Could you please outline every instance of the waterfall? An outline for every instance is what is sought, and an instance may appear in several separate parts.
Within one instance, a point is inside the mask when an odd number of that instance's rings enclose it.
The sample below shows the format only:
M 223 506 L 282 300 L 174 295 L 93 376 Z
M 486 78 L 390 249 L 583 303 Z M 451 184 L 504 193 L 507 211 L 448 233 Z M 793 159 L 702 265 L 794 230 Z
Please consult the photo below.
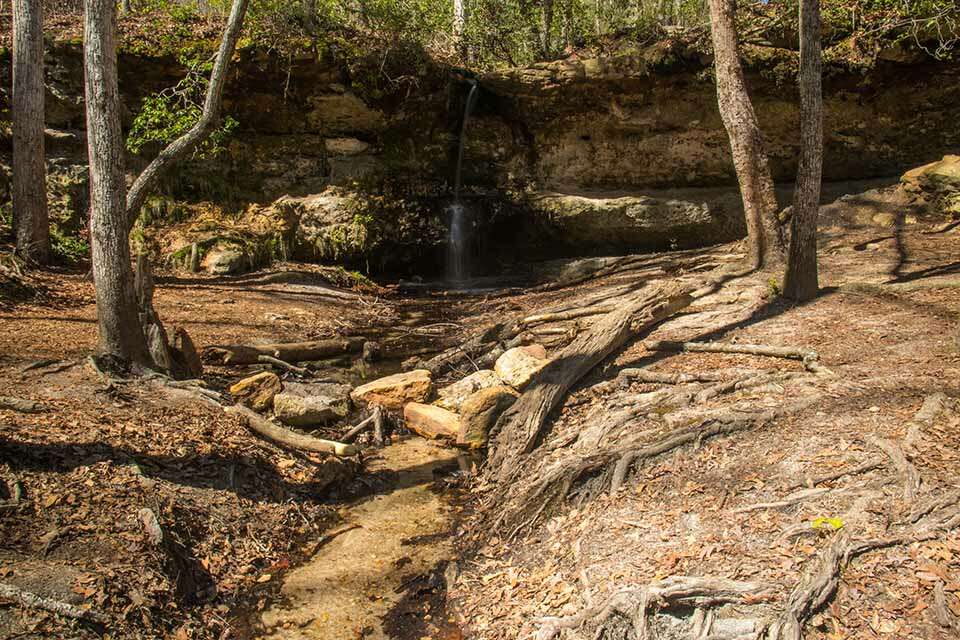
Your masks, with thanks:
M 455 169 L 454 192 L 454 200 L 447 210 L 450 219 L 447 240 L 446 280 L 453 283 L 462 283 L 470 277 L 469 253 L 473 227 L 473 222 L 469 213 L 460 200 L 460 191 L 462 184 L 462 167 L 468 122 L 472 110 L 476 102 L 478 93 L 478 84 L 473 81 L 466 100 L 459 140 L 458 154 Z

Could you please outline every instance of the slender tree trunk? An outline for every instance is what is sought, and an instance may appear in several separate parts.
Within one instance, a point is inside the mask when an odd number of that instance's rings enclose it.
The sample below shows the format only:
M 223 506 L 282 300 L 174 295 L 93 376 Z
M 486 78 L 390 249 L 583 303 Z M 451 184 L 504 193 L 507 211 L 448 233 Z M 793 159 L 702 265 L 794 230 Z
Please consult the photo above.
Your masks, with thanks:
M 453 0 L 453 34 L 458 41 L 462 37 L 465 26 L 465 19 L 466 17 L 464 4 L 465 0 Z
M 249 0 L 234 0 L 215 63 L 211 74 L 201 117 L 193 127 L 162 150 L 134 181 L 126 198 L 129 228 L 131 229 L 147 196 L 165 172 L 176 162 L 195 149 L 198 144 L 203 141 L 217 122 L 228 68 L 240 35 Z
M 152 365 L 139 317 L 131 261 L 128 220 L 125 207 L 124 144 L 121 132 L 116 49 L 116 0 L 85 0 L 84 54 L 87 133 L 90 174 L 91 248 L 98 317 L 100 352 L 146 366 Z
M 27 261 L 46 265 L 50 259 L 49 225 L 46 195 L 44 139 L 44 89 L 43 66 L 42 0 L 13 0 L 13 101 L 13 179 L 12 202 L 16 233 L 16 253 Z
M 541 38 L 542 54 L 544 58 L 548 58 L 552 52 L 551 30 L 553 19 L 553 0 L 542 0 L 541 27 Z
M 818 277 L 816 236 L 823 158 L 823 139 L 821 76 L 821 21 L 819 0 L 801 0 L 800 7 L 800 75 L 799 79 L 801 103 L 801 150 L 793 204 L 790 243 L 784 287 L 784 296 L 800 301 L 811 300 L 818 292 Z
M 783 263 L 783 239 L 777 215 L 777 206 L 772 178 L 762 136 L 748 92 L 739 59 L 735 17 L 735 0 L 709 0 L 712 36 L 715 58 L 715 70 L 719 110 L 730 141 L 734 166 L 736 171 L 743 201 L 750 249 L 750 259 L 754 267 Z

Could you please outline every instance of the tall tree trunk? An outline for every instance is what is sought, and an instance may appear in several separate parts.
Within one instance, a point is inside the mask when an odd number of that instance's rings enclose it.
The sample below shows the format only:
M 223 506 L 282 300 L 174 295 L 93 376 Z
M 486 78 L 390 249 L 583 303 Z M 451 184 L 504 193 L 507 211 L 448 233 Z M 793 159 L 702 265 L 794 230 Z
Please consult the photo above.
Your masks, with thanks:
M 39 264 L 47 264 L 50 259 L 50 246 L 45 174 L 44 128 L 43 36 L 42 29 L 43 15 L 42 0 L 13 0 L 13 101 L 13 181 L 12 202 L 16 233 L 16 253 L 26 260 Z
M 453 0 L 453 33 L 456 39 L 459 41 L 463 34 L 466 16 L 464 4 L 465 0 Z
M 165 344 L 165 335 L 152 307 L 149 292 L 153 287 L 141 288 L 139 301 L 131 264 L 129 234 L 144 201 L 163 173 L 204 139 L 217 120 L 228 67 L 240 34 L 248 0 L 234 0 L 211 76 L 201 117 L 189 131 L 169 144 L 137 178 L 127 194 L 125 186 L 123 159 L 124 147 L 120 126 L 116 50 L 116 0 L 85 0 L 85 58 L 87 127 L 91 193 L 91 244 L 94 280 L 96 291 L 101 352 L 132 362 L 145 365 L 164 364 L 169 358 L 150 357 L 149 337 L 154 353 L 163 353 L 167 346 L 156 344 L 161 337 Z
M 754 267 L 781 263 L 783 259 L 783 239 L 777 215 L 777 206 L 773 183 L 763 139 L 747 89 L 739 58 L 735 18 L 735 0 L 709 0 L 719 111 L 730 141 L 733 161 L 742 195 L 750 250 L 750 259 Z
M 799 79 L 801 103 L 801 150 L 793 203 L 790 243 L 784 287 L 784 296 L 800 301 L 809 300 L 816 296 L 818 289 L 818 276 L 816 236 L 823 158 L 823 139 L 821 77 L 821 21 L 819 0 L 802 0 L 800 4 L 800 68 Z
M 90 176 L 90 208 L 91 253 L 97 304 L 100 351 L 128 361 L 148 366 L 152 364 L 139 318 L 131 261 L 128 219 L 125 206 L 124 143 L 121 133 L 116 50 L 116 0 L 85 0 L 84 51 L 87 133 Z
M 551 54 L 552 49 L 551 30 L 553 19 L 553 0 L 542 0 L 541 27 L 541 40 L 542 54 L 544 58 L 548 58 Z

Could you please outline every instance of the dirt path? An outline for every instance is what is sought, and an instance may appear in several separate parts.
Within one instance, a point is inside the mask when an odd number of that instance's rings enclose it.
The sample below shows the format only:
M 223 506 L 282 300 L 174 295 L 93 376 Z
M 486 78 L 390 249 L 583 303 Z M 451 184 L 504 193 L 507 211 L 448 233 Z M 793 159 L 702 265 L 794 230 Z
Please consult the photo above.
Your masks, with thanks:
M 338 535 L 320 549 L 308 563 L 288 575 L 282 588 L 283 602 L 268 609 L 261 617 L 269 638 L 342 640 L 387 638 L 381 619 L 400 601 L 404 587 L 411 578 L 428 572 L 438 563 L 452 557 L 450 508 L 431 486 L 442 470 L 452 469 L 458 453 L 419 438 L 409 438 L 385 448 L 380 458 L 371 462 L 370 472 L 395 472 L 384 490 L 344 510 L 342 531 L 347 527 L 354 527 Z

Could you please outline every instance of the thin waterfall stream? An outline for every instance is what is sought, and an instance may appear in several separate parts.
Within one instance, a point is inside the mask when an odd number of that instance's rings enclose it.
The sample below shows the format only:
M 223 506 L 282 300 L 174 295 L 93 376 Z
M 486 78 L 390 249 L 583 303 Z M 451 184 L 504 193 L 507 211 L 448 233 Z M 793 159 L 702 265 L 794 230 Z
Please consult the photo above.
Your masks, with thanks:
M 454 184 L 454 202 L 447 208 L 450 220 L 447 239 L 446 280 L 452 284 L 464 283 L 471 276 L 470 253 L 470 245 L 473 232 L 473 221 L 470 213 L 460 200 L 460 192 L 462 185 L 462 169 L 466 139 L 466 135 L 469 119 L 478 97 L 478 83 L 473 80 L 466 100 L 460 133 Z

